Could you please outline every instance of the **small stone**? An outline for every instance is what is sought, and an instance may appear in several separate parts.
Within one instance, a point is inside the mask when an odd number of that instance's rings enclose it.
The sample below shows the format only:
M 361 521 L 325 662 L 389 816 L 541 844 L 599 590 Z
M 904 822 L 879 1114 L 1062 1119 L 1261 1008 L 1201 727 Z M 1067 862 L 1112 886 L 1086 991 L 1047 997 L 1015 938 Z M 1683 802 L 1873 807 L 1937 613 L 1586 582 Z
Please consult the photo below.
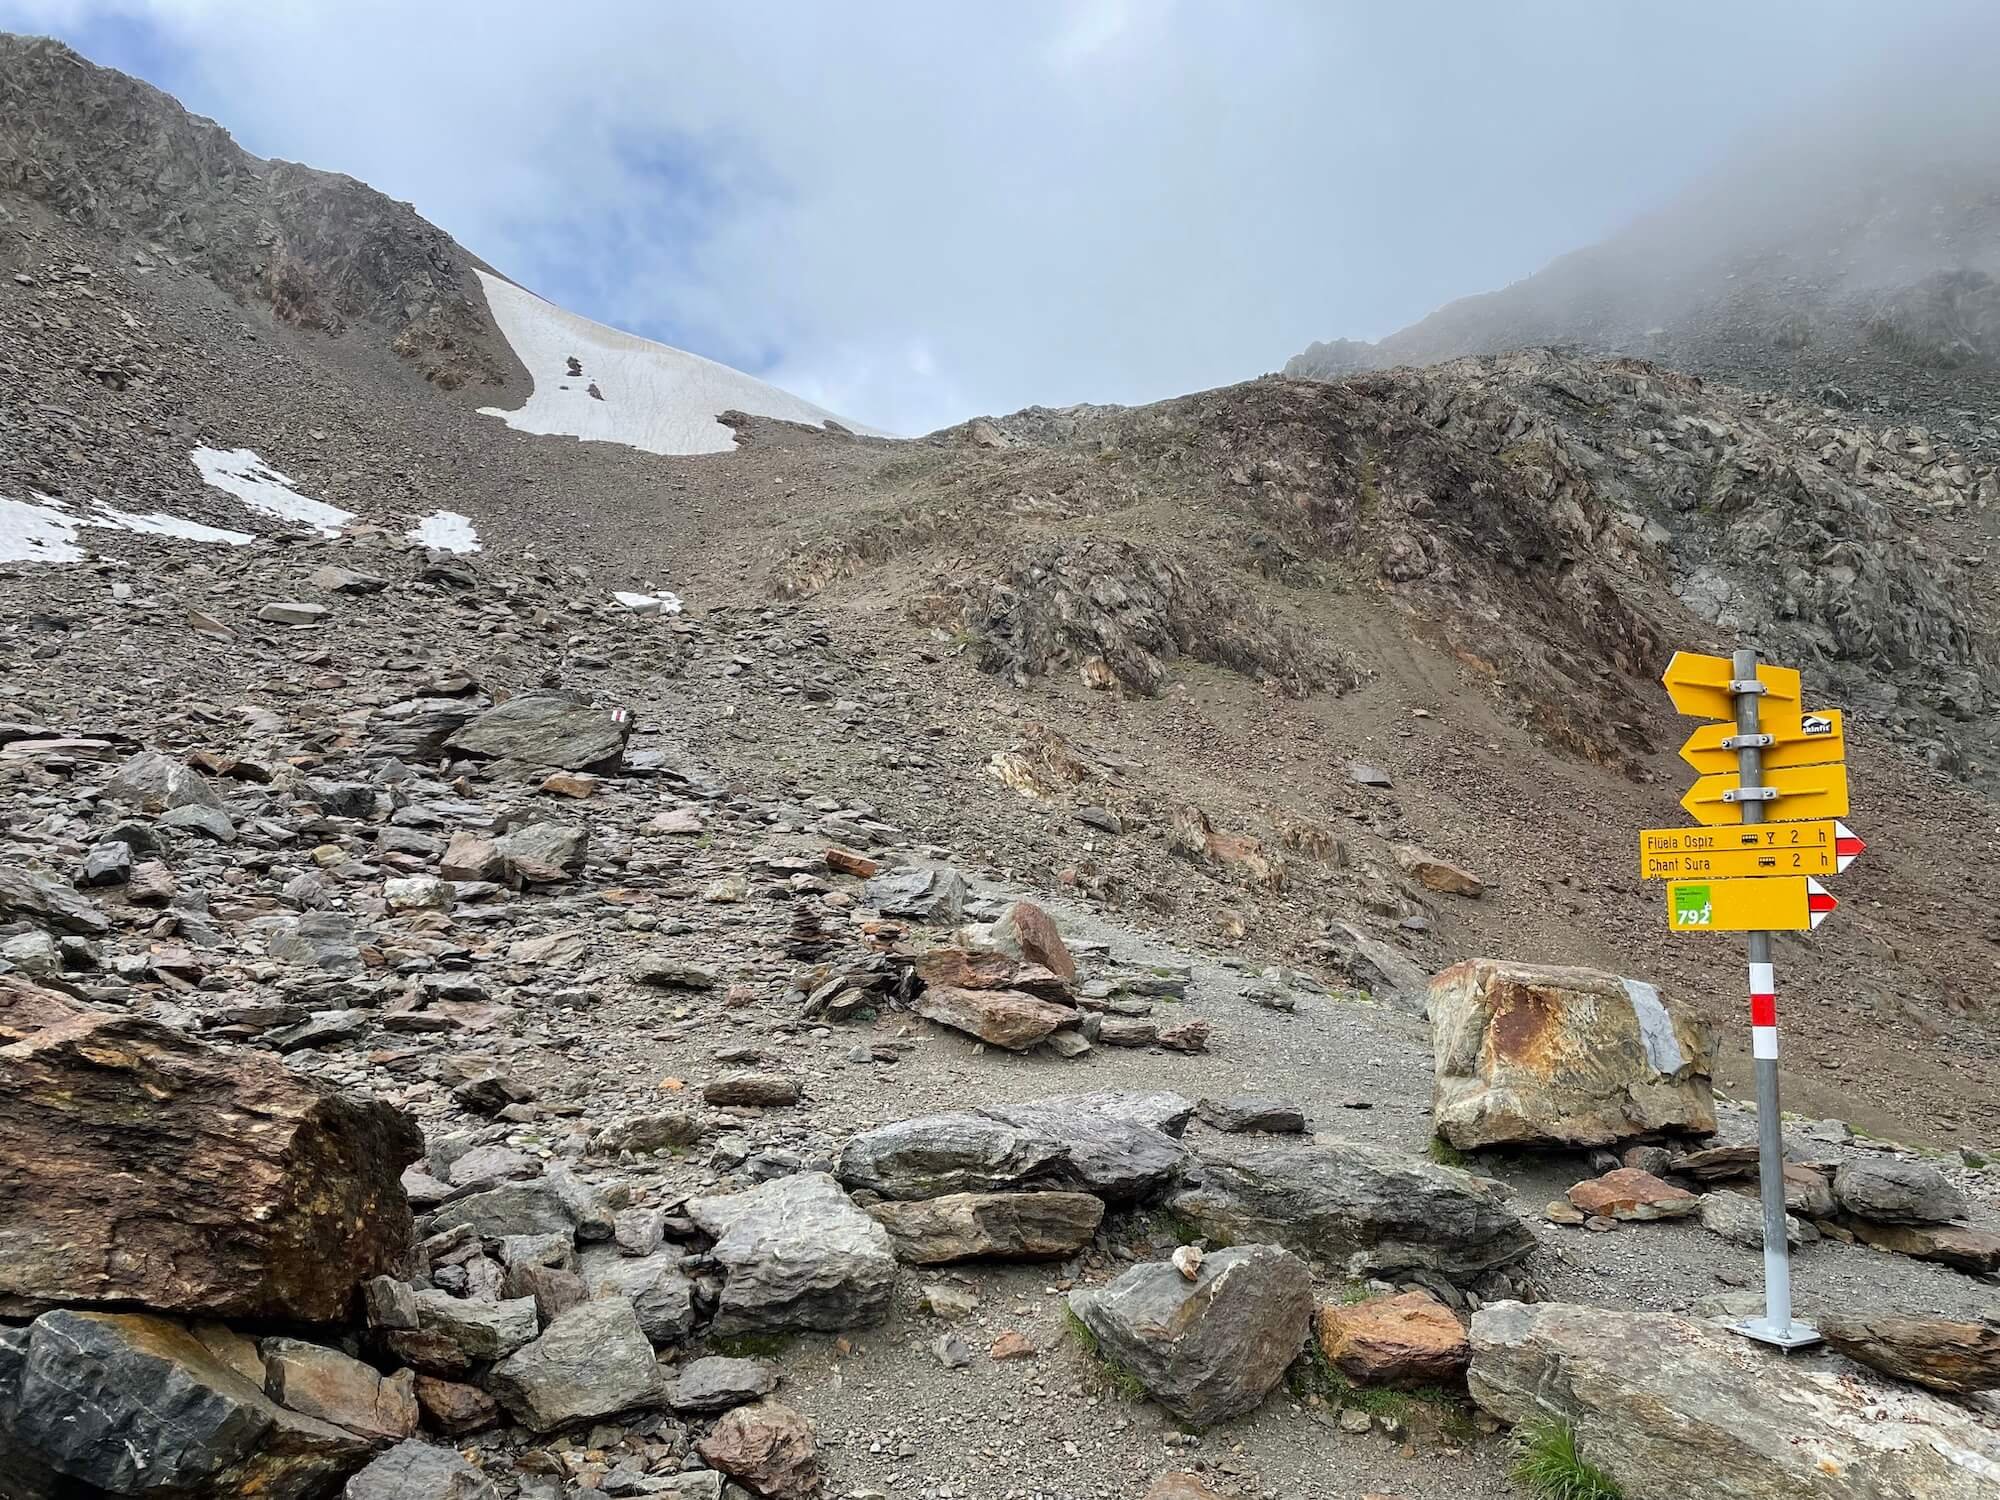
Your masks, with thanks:
M 262 621 L 299 627 L 315 625 L 326 619 L 330 613 L 326 607 L 308 603 L 292 601 L 267 603 L 258 610 L 257 618 Z
M 989 1347 L 989 1356 L 993 1361 L 1002 1362 L 1034 1357 L 1039 1352 L 1033 1342 L 1017 1330 L 1006 1330 Z
M 960 1322 L 972 1316 L 979 1306 L 979 1298 L 976 1292 L 968 1288 L 941 1283 L 931 1283 L 922 1288 L 924 1305 L 933 1315 L 946 1322 Z
M 960 1369 L 969 1367 L 973 1362 L 974 1357 L 972 1349 L 958 1334 L 949 1332 L 940 1336 L 933 1342 L 932 1349 L 940 1364 L 949 1369 Z
M 797 1104 L 801 1094 L 799 1079 L 787 1075 L 742 1072 L 725 1075 L 710 1082 L 702 1089 L 706 1103 L 719 1106 L 779 1107 Z
M 414 1383 L 415 1396 L 424 1421 L 432 1429 L 450 1438 L 482 1430 L 496 1424 L 499 1419 L 499 1406 L 487 1393 L 475 1386 L 418 1373 Z
M 1190 1282 L 1198 1282 L 1203 1258 L 1202 1251 L 1195 1245 L 1184 1245 L 1177 1248 L 1170 1257 L 1170 1263 L 1183 1278 Z

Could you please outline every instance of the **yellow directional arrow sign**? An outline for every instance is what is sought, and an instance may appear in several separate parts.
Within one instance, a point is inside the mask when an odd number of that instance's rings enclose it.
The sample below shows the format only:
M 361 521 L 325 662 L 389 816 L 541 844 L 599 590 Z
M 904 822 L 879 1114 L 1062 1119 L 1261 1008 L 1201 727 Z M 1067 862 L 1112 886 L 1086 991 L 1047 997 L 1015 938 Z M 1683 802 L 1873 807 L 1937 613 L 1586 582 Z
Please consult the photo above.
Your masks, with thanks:
M 1813 765 L 1770 771 L 1763 776 L 1764 787 L 1775 790 L 1777 796 L 1763 800 L 1767 821 L 1841 818 L 1849 812 L 1847 774 L 1843 765 Z M 1732 773 L 1701 776 L 1681 799 L 1681 805 L 1701 824 L 1716 826 L 1741 823 L 1744 798 L 1740 790 L 1740 775 Z
M 1730 688 L 1734 669 L 1729 658 L 1676 651 L 1662 679 L 1679 714 L 1700 718 L 1733 721 L 1736 715 L 1735 698 Z M 1801 699 L 1800 673 L 1795 669 L 1759 664 L 1756 675 L 1766 690 L 1758 701 L 1760 730 L 1767 727 L 1767 721 L 1778 722 L 1798 716 Z
M 1760 734 L 1768 735 L 1771 742 L 1760 747 L 1765 771 L 1797 766 L 1838 763 L 1844 760 L 1843 716 L 1839 710 L 1818 710 L 1800 714 L 1789 714 L 1775 722 L 1760 716 Z M 1733 722 L 1704 724 L 1694 731 L 1680 749 L 1681 758 L 1700 773 L 1723 773 L 1738 769 L 1738 747 L 1733 742 L 1737 736 Z
M 1836 874 L 1845 870 L 1866 846 L 1845 824 L 1833 818 L 1813 821 L 1720 827 L 1674 828 L 1642 830 L 1639 845 L 1642 878 L 1672 880 Z
M 1667 884 L 1669 925 L 1674 932 L 1803 931 L 1816 927 L 1839 903 L 1814 879 L 1802 876 L 1776 879 L 1725 879 L 1709 881 L 1677 881 Z

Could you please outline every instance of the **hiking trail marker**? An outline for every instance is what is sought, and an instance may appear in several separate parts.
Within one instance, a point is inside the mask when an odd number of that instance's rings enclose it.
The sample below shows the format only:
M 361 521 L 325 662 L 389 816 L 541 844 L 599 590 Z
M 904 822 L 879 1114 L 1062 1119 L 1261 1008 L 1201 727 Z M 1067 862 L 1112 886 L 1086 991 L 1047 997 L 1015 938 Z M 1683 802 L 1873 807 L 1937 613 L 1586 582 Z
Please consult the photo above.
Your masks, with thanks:
M 1785 1202 L 1771 931 L 1812 931 L 1839 903 L 1816 877 L 1841 873 L 1866 846 L 1840 819 L 1849 812 L 1843 717 L 1838 710 L 1804 710 L 1798 671 L 1759 663 L 1753 649 L 1725 657 L 1676 652 L 1662 679 L 1678 712 L 1712 722 L 1695 729 L 1679 753 L 1699 775 L 1681 804 L 1702 826 L 1642 830 L 1639 848 L 1642 877 L 1667 881 L 1667 919 L 1673 932 L 1746 932 L 1757 1101 L 1760 1195 L 1764 1220 L 1765 1313 L 1730 1325 L 1745 1336 L 1789 1350 L 1821 1342 L 1817 1329 L 1792 1317 Z

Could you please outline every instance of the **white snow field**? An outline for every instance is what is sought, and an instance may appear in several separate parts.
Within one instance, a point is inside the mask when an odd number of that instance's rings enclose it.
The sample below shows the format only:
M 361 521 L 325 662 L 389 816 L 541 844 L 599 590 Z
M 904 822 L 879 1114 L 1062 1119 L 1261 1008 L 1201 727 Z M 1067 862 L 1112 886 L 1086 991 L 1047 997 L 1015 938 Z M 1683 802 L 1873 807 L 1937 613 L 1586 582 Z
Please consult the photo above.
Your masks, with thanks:
M 225 450 L 203 447 L 195 449 L 189 456 L 207 483 L 233 495 L 251 509 L 281 519 L 297 521 L 312 526 L 325 536 L 337 535 L 342 526 L 356 518 L 351 512 L 298 494 L 291 480 L 268 465 L 250 449 Z
M 89 527 L 175 537 L 188 540 L 244 546 L 254 539 L 251 534 L 215 528 L 161 512 L 139 515 L 94 502 L 89 513 L 73 514 L 65 502 L 48 496 L 37 496 L 38 504 L 0 497 L 0 562 L 28 562 L 50 564 L 83 561 L 88 555 L 77 543 L 78 530 Z
M 520 431 L 619 443 L 658 455 L 684 455 L 730 451 L 735 435 L 716 418 L 730 409 L 817 426 L 829 419 L 854 432 L 878 435 L 786 392 L 726 366 L 574 315 L 499 277 L 479 271 L 496 322 L 533 380 L 533 393 L 519 410 L 480 409 Z
M 479 552 L 482 548 L 475 527 L 467 516 L 448 510 L 441 510 L 423 518 L 417 526 L 405 533 L 406 539 L 436 550 L 462 554 Z

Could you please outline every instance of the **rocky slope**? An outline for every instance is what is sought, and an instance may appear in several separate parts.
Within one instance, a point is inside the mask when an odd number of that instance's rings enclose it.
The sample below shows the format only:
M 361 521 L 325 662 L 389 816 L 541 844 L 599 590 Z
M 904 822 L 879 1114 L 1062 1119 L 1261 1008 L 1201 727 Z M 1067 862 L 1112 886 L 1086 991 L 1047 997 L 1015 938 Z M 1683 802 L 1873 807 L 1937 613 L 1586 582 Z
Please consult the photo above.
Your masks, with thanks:
M 1600 244 L 1575 251 L 1509 287 L 1455 301 L 1375 343 L 1346 339 L 1313 344 L 1286 364 L 1285 374 L 1325 380 L 1374 369 L 1555 344 L 1585 354 L 1643 356 L 1694 373 L 1866 414 L 1877 423 L 1917 421 L 1982 454 L 2000 445 L 2000 199 L 1991 186 L 2000 146 L 1989 121 L 1896 91 L 1899 86 L 1949 93 L 1934 77 L 1877 79 L 1864 109 L 1844 99 L 1834 118 L 1802 119 L 1786 135 L 1749 145 L 1691 188 Z
M 734 452 L 682 457 L 512 430 L 400 351 L 394 310 L 324 327 L 281 316 L 243 275 L 270 208 L 205 211 L 203 259 L 161 255 L 141 191 L 108 220 L 41 187 L 0 195 L 0 541 L 34 528 L 40 549 L 0 566 L 0 1210 L 0 1496 L 46 1494 L 54 1462 L 87 1493 L 131 1493 L 162 1381 L 209 1424 L 175 1451 L 183 1490 L 321 1496 L 680 1494 L 1082 1495 L 1162 1484 L 1157 1497 L 1506 1494 L 1509 1450 L 1458 1383 L 1512 1423 L 1537 1361 L 1651 1346 L 1755 1280 L 1741 1181 L 1747 1084 L 1737 951 L 1672 936 L 1632 870 L 1632 830 L 1678 816 L 1680 733 L 1655 682 L 1668 651 L 1756 636 L 1847 714 L 1866 856 L 1823 932 L 1779 947 L 1788 1103 L 1820 1123 L 1794 1130 L 1804 1295 L 1871 1313 L 1841 1347 L 1905 1378 L 1979 1371 L 2000 1200 L 1984 1160 L 2000 1042 L 1988 997 L 2000 936 L 1963 899 L 1992 863 L 1993 602 L 1979 562 L 1994 475 L 1935 431 L 1708 385 L 1647 362 L 1530 354 L 1326 383 L 1271 379 L 1140 409 L 1028 410 L 902 444 L 741 417 Z M 1496 1059 L 1464 1016 L 1423 1018 L 1432 973 L 1484 955 L 1609 970 L 1587 981 L 1508 977 L 1624 1073 L 1545 1087 L 1526 1134 L 1464 1135 Z M 1840 1443 L 1863 1408 L 1983 1452 L 1985 1412 L 1869 1376 L 1844 1353 L 1801 1368 L 1799 1391 L 1841 1384 L 1798 1440 Z M 1622 974 L 1657 985 L 1683 1051 L 1668 1111 L 1651 1049 L 1589 1026 Z M 331 216 L 313 284 L 381 288 L 436 232 L 362 256 Z M 80 97 L 120 101 L 196 163 L 227 153 L 143 86 L 89 71 Z M 1663 1463 L 1654 1430 L 1585 1405 L 1563 1412 L 1599 1462 Z M 329 1269 L 302 1160 L 357 1227 Z M 1779 1494 L 1706 1407 L 1688 1431 Z M 1437 1125 L 1462 1132 L 1478 1176 L 1425 1159 Z M 64 1423 L 87 1370 L 109 1371 L 96 1425 Z M 49 100 L 36 162 L 81 161 Z M 1206 1330 L 1178 1354 L 1146 1335 L 1157 1313 Z M 150 1103 L 135 1116 L 97 1072 L 113 1056 Z M 1653 1402 L 1654 1371 L 1620 1363 L 1604 1379 Z M 29 44 L 23 55 L 57 81 L 88 64 Z M 103 1112 L 87 1133 L 50 1118 L 63 1097 Z

